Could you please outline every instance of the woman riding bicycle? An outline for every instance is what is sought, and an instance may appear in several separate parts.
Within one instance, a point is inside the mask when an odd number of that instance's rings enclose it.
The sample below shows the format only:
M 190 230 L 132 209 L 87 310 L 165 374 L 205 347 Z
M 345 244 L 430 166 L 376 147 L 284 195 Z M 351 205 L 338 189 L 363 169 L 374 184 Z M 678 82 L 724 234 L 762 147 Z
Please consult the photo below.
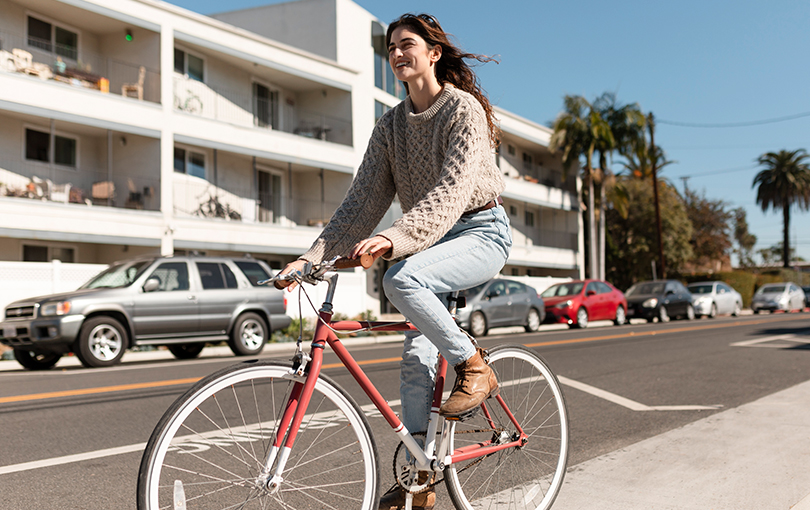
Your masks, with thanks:
M 499 196 L 505 187 L 492 153 L 499 140 L 491 106 L 465 58 L 485 62 L 493 59 L 463 52 L 448 41 L 448 37 L 434 17 L 426 14 L 404 14 L 389 26 L 386 36 L 390 67 L 409 93 L 405 100 L 382 116 L 375 127 L 361 165 L 344 200 L 311 248 L 298 260 L 287 265 L 282 274 L 301 269 L 307 261 L 317 263 L 345 253 L 353 259 L 365 253 L 380 254 L 387 260 L 402 259 L 386 272 L 383 282 L 387 298 L 420 332 L 406 335 L 401 366 L 402 421 L 409 432 L 426 431 L 439 352 L 455 369 L 457 377 L 452 393 L 439 410 L 442 417 L 459 419 L 477 408 L 485 399 L 499 392 L 495 376 L 447 310 L 446 298 L 450 293 L 482 284 L 498 274 L 507 260 L 512 242 L 508 219 Z M 392 226 L 371 237 L 373 231 L 397 195 L 404 214 Z M 405 508 L 405 495 L 402 490 L 384 496 L 379 508 Z M 436 497 L 432 489 L 414 497 L 413 508 L 432 508 Z

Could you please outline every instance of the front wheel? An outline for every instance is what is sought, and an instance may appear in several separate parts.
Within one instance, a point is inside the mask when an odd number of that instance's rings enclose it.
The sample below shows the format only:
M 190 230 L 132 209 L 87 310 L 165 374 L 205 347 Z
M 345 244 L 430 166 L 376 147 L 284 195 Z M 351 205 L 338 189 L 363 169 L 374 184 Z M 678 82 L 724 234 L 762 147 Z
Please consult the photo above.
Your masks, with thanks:
M 53 367 L 61 359 L 62 355 L 54 353 L 40 353 L 20 348 L 13 349 L 14 356 L 20 365 L 30 370 L 47 370 Z
M 670 321 L 670 316 L 669 318 L 668 312 L 665 306 L 660 306 L 658 313 L 658 319 L 660 323 L 665 323 Z
M 587 310 L 583 307 L 581 307 L 577 310 L 576 317 L 576 323 L 571 325 L 573 327 L 584 329 L 588 327 L 589 322 L 589 318 Z
M 127 333 L 120 321 L 108 316 L 96 316 L 85 321 L 81 328 L 79 335 L 74 346 L 74 352 L 84 367 L 102 367 L 116 365 L 124 355 L 127 345 Z
M 138 480 L 137 502 L 139 510 L 155 510 L 164 508 L 205 509 L 256 508 L 303 508 L 376 509 L 379 474 L 376 446 L 365 416 L 352 398 L 323 374 L 317 379 L 308 407 L 292 449 L 280 451 L 273 446 L 277 438 L 277 428 L 292 391 L 304 381 L 294 375 L 290 365 L 271 361 L 262 362 L 252 361 L 225 368 L 201 380 L 175 401 L 163 416 L 149 439 L 141 462 Z M 261 473 L 269 458 L 272 474 L 280 458 L 289 453 L 280 486 L 273 490 L 267 489 L 268 475 Z
M 470 510 L 474 508 L 520 508 L 543 510 L 550 508 L 561 487 L 566 467 L 568 451 L 568 420 L 564 397 L 559 382 L 543 360 L 527 347 L 515 345 L 497 346 L 489 352 L 489 364 L 496 373 L 500 388 L 500 396 L 485 401 L 476 415 L 463 421 L 445 421 L 445 427 L 449 427 L 451 441 L 450 451 L 457 452 L 461 449 L 483 443 L 495 444 L 511 442 L 520 438 L 520 433 L 509 416 L 510 412 L 525 434 L 525 443 L 489 455 L 452 464 L 445 470 L 445 482 L 450 496 L 456 508 Z
M 476 311 L 471 314 L 470 319 L 470 328 L 469 333 L 474 337 L 481 337 L 485 336 L 488 330 L 488 326 L 486 318 L 482 312 Z

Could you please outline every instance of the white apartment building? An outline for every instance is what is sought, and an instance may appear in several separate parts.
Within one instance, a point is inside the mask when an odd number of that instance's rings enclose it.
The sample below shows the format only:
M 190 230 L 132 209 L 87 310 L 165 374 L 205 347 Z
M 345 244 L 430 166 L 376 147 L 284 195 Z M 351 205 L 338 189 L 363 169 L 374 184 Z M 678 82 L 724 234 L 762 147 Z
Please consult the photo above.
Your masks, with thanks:
M 105 264 L 139 255 L 196 251 L 212 255 L 250 254 L 278 268 L 305 251 L 339 204 L 360 162 L 376 119 L 405 96 L 387 65 L 383 23 L 350 0 L 301 0 L 207 17 L 154 0 L 0 0 L 0 261 L 46 262 L 55 259 L 74 264 Z M 497 108 L 504 139 L 496 158 L 508 183 L 503 197 L 513 225 L 515 244 L 505 275 L 576 277 L 583 275 L 583 240 L 575 171 L 564 178 L 559 158 L 548 151 L 549 129 Z M 380 298 L 376 280 L 384 267 L 368 274 L 365 287 L 372 302 Z M 386 221 L 389 225 L 397 215 L 395 206 Z

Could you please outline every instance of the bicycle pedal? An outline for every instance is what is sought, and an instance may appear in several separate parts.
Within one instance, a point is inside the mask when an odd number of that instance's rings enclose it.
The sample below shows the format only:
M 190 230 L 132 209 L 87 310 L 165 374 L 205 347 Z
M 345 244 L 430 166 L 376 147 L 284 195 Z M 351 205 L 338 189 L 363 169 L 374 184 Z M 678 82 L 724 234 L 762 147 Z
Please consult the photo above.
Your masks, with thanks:
M 444 416 L 445 420 L 454 421 L 459 421 L 463 422 L 476 416 L 480 410 L 480 406 L 477 406 L 471 410 L 456 416 Z

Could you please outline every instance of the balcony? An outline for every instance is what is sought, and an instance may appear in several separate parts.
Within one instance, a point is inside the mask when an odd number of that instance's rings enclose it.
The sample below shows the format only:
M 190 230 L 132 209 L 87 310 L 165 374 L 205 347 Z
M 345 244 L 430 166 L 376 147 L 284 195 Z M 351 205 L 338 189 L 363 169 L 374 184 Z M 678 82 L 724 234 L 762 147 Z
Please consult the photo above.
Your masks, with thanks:
M 278 93 L 265 95 L 247 94 L 224 88 L 211 86 L 205 83 L 180 76 L 174 76 L 174 107 L 176 111 L 239 126 L 263 130 L 274 130 L 348 146 L 352 146 L 352 123 L 348 120 L 290 105 L 288 101 L 282 101 Z
M 23 74 L 37 77 L 42 80 L 62 86 L 93 90 L 103 94 L 113 94 L 154 103 L 160 103 L 160 72 L 143 65 L 124 61 L 116 56 L 82 51 L 72 47 L 57 44 L 30 36 L 26 38 L 20 35 L 0 31 L 0 71 Z
M 576 181 L 575 177 L 570 175 L 563 181 L 563 171 L 549 168 L 545 166 L 534 163 L 530 163 L 520 160 L 516 157 L 501 154 L 499 157 L 499 165 L 504 174 L 504 178 L 511 178 L 537 184 L 541 184 L 545 186 L 564 190 L 572 193 L 576 193 Z

